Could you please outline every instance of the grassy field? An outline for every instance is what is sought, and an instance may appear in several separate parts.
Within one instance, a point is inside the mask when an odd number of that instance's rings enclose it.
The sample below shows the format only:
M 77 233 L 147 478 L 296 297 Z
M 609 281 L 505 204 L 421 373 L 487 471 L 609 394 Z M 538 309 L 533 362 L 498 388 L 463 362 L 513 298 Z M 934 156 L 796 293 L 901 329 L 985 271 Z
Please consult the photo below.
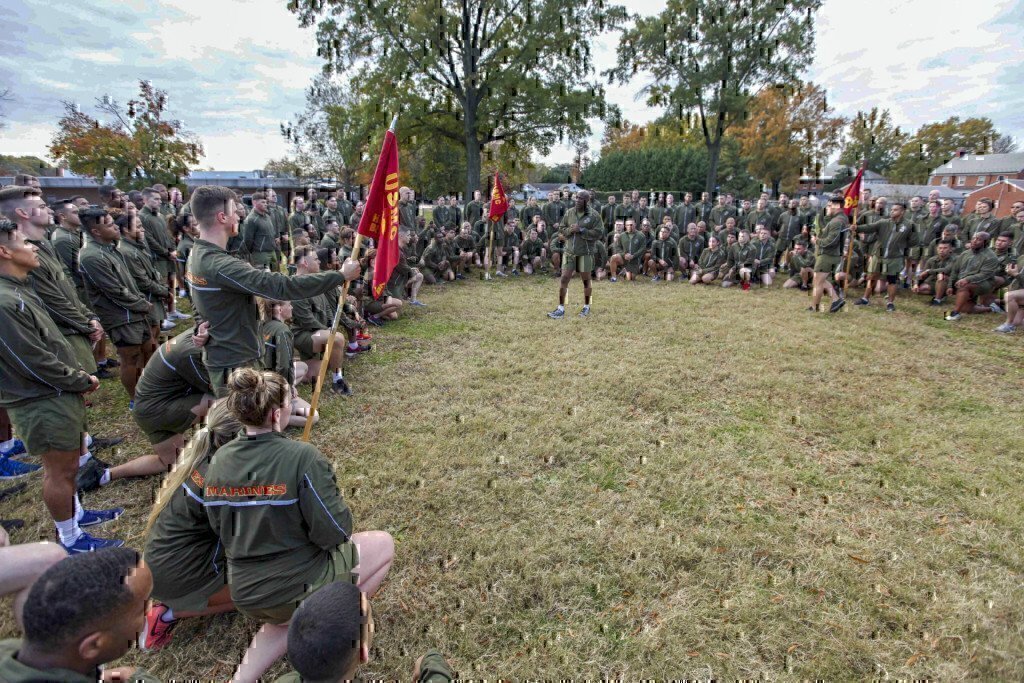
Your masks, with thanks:
M 365 678 L 406 677 L 415 657 L 432 646 L 444 651 L 462 677 L 611 677 L 1023 679 L 1024 675 L 1024 515 L 1020 503 L 1024 422 L 1020 399 L 1022 338 L 995 336 L 993 315 L 946 324 L 935 309 L 903 299 L 896 314 L 886 314 L 879 304 L 830 316 L 807 313 L 805 294 L 776 289 L 745 292 L 672 283 L 597 283 L 591 319 L 548 320 L 558 287 L 550 276 L 491 283 L 474 281 L 424 290 L 430 307 L 376 332 L 376 349 L 347 372 L 358 395 L 350 399 L 328 398 L 313 440 L 333 463 L 359 530 L 385 529 L 397 539 L 396 562 L 375 603 L 377 638 Z M 227 678 L 257 624 L 236 614 L 183 622 L 170 649 L 149 656 L 133 651 L 124 659 L 165 677 Z M 126 505 L 130 512 L 108 529 L 137 548 L 155 480 L 115 484 L 85 498 L 88 506 Z M 118 385 L 110 380 L 96 397 L 94 433 L 128 435 L 128 446 L 111 457 L 116 463 L 145 452 Z M 27 493 L 5 503 L 0 513 L 30 520 L 15 542 L 51 536 L 35 476 Z M 8 609 L 3 609 L 0 637 L 15 635 Z M 570 292 L 570 314 L 582 304 L 578 280 Z

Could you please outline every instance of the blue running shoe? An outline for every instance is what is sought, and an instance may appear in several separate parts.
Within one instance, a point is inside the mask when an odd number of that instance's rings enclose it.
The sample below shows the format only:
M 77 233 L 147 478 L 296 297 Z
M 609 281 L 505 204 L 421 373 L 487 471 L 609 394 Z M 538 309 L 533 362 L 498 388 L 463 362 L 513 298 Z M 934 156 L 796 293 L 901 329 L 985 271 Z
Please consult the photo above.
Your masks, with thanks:
M 4 443 L 4 447 L 0 448 L 0 457 L 5 458 L 25 453 L 26 449 L 22 440 L 16 438 Z
M 83 515 L 78 522 L 79 527 L 88 527 L 103 524 L 115 520 L 123 514 L 124 508 L 114 508 L 106 510 L 83 510 Z
M 425 307 L 428 306 L 424 303 L 416 299 L 413 299 L 408 302 L 412 305 L 419 307 Z
M 63 546 L 69 554 L 75 554 L 91 552 L 104 549 L 123 547 L 124 541 L 117 539 L 103 539 L 93 537 L 87 533 L 83 532 L 73 544 Z
M 37 470 L 42 469 L 40 465 L 25 463 L 5 457 L 0 460 L 0 480 L 12 480 L 27 476 Z
M 562 319 L 564 316 L 564 309 L 559 308 L 547 314 L 549 318 L 556 319 Z

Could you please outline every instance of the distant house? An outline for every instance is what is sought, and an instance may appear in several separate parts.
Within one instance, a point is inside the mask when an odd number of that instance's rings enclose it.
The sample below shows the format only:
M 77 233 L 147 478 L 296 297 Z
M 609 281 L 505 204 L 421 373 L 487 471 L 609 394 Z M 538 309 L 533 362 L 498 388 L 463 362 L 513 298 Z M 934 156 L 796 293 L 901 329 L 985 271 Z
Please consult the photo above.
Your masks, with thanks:
M 846 176 L 852 180 L 856 175 L 858 169 L 833 162 L 814 173 L 801 176 L 798 181 L 798 194 L 816 194 L 822 192 L 826 185 L 830 185 L 836 180 L 837 176 Z M 866 184 L 881 183 L 888 183 L 888 179 L 876 172 L 866 169 L 862 177 L 862 182 Z
M 58 177 L 48 176 L 37 176 L 44 201 L 49 204 L 65 198 L 69 198 L 76 195 L 84 197 L 92 204 L 100 204 L 101 202 L 98 189 L 100 185 L 95 179 L 89 177 L 77 176 L 63 169 L 59 169 L 64 175 Z M 0 186 L 12 185 L 14 181 L 14 176 L 0 176 Z
M 932 186 L 944 186 L 961 190 L 965 194 L 1003 180 L 1024 179 L 1024 153 L 992 154 L 970 154 L 960 149 L 954 157 L 931 172 L 928 183 Z
M 1001 218 L 1009 216 L 1011 206 L 1015 201 L 1024 200 L 1024 179 L 1004 179 L 975 190 L 967 195 L 964 204 L 965 213 L 973 211 L 977 201 L 984 197 L 995 201 L 994 216 Z
M 959 208 L 964 202 L 964 193 L 945 187 L 935 187 L 927 185 L 899 184 L 876 182 L 863 184 L 863 189 L 870 189 L 873 198 L 884 197 L 891 201 L 898 200 L 905 203 L 915 196 L 921 197 L 926 202 L 931 192 L 937 192 L 940 200 L 949 199 L 953 201 L 955 207 Z M 844 192 L 849 186 L 849 182 L 837 191 Z
M 338 185 L 335 179 L 302 179 L 294 177 L 268 175 L 265 171 L 255 170 L 253 171 L 193 171 L 184 180 L 189 195 L 196 187 L 207 185 L 220 185 L 234 190 L 240 195 L 248 195 L 266 188 L 273 188 L 278 195 L 279 203 L 288 207 L 294 197 L 304 197 L 308 189 L 317 189 L 321 194 L 338 189 Z M 358 192 L 354 199 L 360 198 Z

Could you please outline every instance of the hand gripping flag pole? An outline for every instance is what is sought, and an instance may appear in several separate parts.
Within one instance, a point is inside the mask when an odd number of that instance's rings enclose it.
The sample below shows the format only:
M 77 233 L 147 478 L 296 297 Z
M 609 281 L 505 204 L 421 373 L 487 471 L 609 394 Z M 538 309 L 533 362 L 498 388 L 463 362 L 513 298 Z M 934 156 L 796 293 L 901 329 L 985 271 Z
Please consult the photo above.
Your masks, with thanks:
M 378 298 L 383 292 L 398 259 L 399 254 L 397 236 L 399 225 L 398 209 L 399 159 L 397 140 L 395 133 L 398 118 L 397 114 L 386 133 L 364 210 L 356 233 L 352 251 L 352 258 L 358 259 L 364 235 L 374 239 L 377 247 L 372 288 L 373 298 Z M 346 280 L 342 288 L 320 370 L 311 401 L 310 416 L 303 431 L 302 440 L 309 442 L 313 421 L 326 378 L 329 362 L 347 298 L 350 282 Z

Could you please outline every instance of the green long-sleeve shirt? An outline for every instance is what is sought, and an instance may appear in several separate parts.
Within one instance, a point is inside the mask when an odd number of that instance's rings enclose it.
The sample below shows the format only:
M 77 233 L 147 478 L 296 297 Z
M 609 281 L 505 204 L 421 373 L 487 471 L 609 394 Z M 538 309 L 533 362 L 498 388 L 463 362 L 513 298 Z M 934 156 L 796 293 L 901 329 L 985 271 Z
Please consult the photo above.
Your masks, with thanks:
M 264 344 L 263 368 L 276 372 L 286 379 L 290 386 L 294 386 L 294 336 L 292 330 L 285 322 L 275 319 L 261 322 L 260 329 Z
M 437 275 L 441 273 L 441 263 L 447 260 L 447 252 L 443 244 L 435 238 L 430 243 L 424 251 L 421 257 L 421 264 L 426 271 L 430 274 Z
M 273 253 L 279 261 L 281 257 L 280 247 L 277 242 L 278 234 L 270 214 L 261 214 L 257 211 L 252 211 L 246 218 L 241 229 L 242 242 L 246 251 L 250 254 L 261 253 Z
M 582 214 L 574 207 L 568 209 L 562 217 L 559 226 L 559 230 L 566 240 L 565 254 L 573 256 L 592 255 L 595 251 L 595 241 L 604 237 L 604 229 L 600 216 L 595 210 L 588 206 Z M 571 232 L 577 223 L 580 227 L 580 233 Z
M 842 256 L 843 238 L 849 228 L 849 219 L 842 213 L 838 213 L 829 220 L 817 236 L 816 241 L 816 254 L 824 256 Z
M 1000 266 L 998 258 L 990 248 L 983 248 L 977 251 L 969 249 L 960 254 L 956 262 L 951 278 L 955 282 L 961 280 L 966 280 L 970 283 L 977 284 L 987 283 L 999 274 Z
M 949 277 L 956 263 L 956 257 L 952 255 L 945 259 L 941 259 L 937 254 L 928 259 L 925 264 L 921 274 L 923 275 L 926 282 L 933 283 L 936 281 L 938 275 L 942 274 Z
M 193 330 L 187 330 L 157 347 L 156 351 L 147 363 L 136 387 L 134 414 L 158 417 L 166 405 L 185 396 L 194 395 L 198 397 L 213 394 L 208 372 L 202 361 L 202 350 L 193 343 Z
M 27 280 L 20 280 L 12 276 L 0 275 L 0 351 L 0 408 L 22 405 L 38 399 L 60 395 L 65 392 L 82 393 L 90 387 L 89 375 L 79 368 L 72 349 Z
M 704 249 L 699 258 L 698 262 L 698 266 L 702 273 L 710 273 L 719 271 L 728 259 L 724 249 L 720 247 L 714 250 L 709 247 Z
M 754 268 L 754 261 L 757 257 L 757 250 L 754 244 L 749 242 L 743 246 L 738 242 L 729 247 L 727 263 L 729 268 L 732 269 L 743 267 Z
M 118 243 L 117 250 L 121 255 L 134 279 L 137 287 L 146 300 L 153 305 L 147 317 L 151 325 L 158 325 L 165 318 L 165 308 L 163 302 L 168 297 L 169 291 L 165 284 L 165 280 L 158 275 L 153 264 L 153 259 L 146 245 L 122 236 Z
M 39 267 L 30 272 L 29 281 L 36 292 L 45 308 L 64 335 L 77 334 L 88 334 L 92 331 L 90 320 L 97 318 L 90 309 L 80 300 L 73 281 L 64 268 L 53 247 L 49 242 L 28 240 L 38 248 Z
M 239 607 L 270 607 L 285 604 L 303 594 L 322 574 L 333 550 L 350 539 L 353 527 L 352 517 L 338 490 L 333 471 L 327 461 L 313 445 L 292 440 L 277 431 L 250 436 L 244 434 L 220 448 L 213 456 L 204 481 L 204 505 L 211 527 L 223 541 L 228 565 L 228 579 L 233 600 Z
M 35 669 L 19 661 L 16 657 L 22 644 L 20 640 L 11 639 L 0 641 L 0 681 L 7 683 L 94 683 L 100 679 L 101 673 L 99 669 L 88 675 L 62 668 Z M 129 676 L 128 680 L 134 683 L 160 683 L 160 679 L 140 669 L 135 669 Z
M 325 293 L 317 296 L 305 299 L 293 301 L 292 328 L 294 332 L 303 331 L 313 333 L 322 329 L 329 329 L 333 322 L 334 309 Z
M 699 235 L 691 238 L 686 234 L 679 239 L 677 245 L 679 257 L 687 259 L 687 261 L 698 261 L 706 246 L 704 238 Z
M 58 226 L 54 231 L 50 240 L 54 250 L 66 272 L 71 278 L 77 289 L 85 288 L 79 268 L 78 255 L 82 245 L 83 234 L 77 230 L 72 231 L 62 226 Z
M 344 277 L 337 271 L 295 276 L 261 270 L 232 257 L 227 251 L 206 240 L 197 239 L 189 257 L 186 274 L 195 307 L 202 318 L 210 323 L 210 338 L 204 349 L 204 362 L 208 368 L 236 368 L 256 361 L 263 356 L 262 341 L 258 327 L 258 313 L 255 297 L 295 301 L 319 295 L 344 284 Z
M 147 208 L 143 208 L 137 213 L 143 224 L 146 242 L 155 259 L 161 261 L 171 261 L 170 252 L 175 250 L 174 241 L 167 229 L 166 217 Z
M 670 239 L 664 240 L 654 240 L 651 246 L 651 257 L 656 261 L 665 261 L 671 268 L 675 268 L 678 257 L 677 244 Z
M 858 227 L 858 232 L 868 235 L 875 235 L 876 239 L 871 242 L 871 250 L 870 255 L 887 259 L 904 258 L 909 248 L 916 246 L 917 242 L 917 234 L 911 222 L 904 217 L 898 222 L 888 219 L 877 220 Z
M 613 253 L 622 256 L 629 254 L 636 261 L 646 248 L 646 239 L 641 233 L 635 232 L 623 232 L 618 235 L 613 246 Z
M 146 320 L 151 308 L 150 304 L 138 289 L 134 278 L 123 257 L 117 250 L 114 244 L 102 244 L 89 237 L 85 245 L 80 252 L 80 265 L 91 307 L 98 317 L 103 327 L 109 330 L 118 326 Z

